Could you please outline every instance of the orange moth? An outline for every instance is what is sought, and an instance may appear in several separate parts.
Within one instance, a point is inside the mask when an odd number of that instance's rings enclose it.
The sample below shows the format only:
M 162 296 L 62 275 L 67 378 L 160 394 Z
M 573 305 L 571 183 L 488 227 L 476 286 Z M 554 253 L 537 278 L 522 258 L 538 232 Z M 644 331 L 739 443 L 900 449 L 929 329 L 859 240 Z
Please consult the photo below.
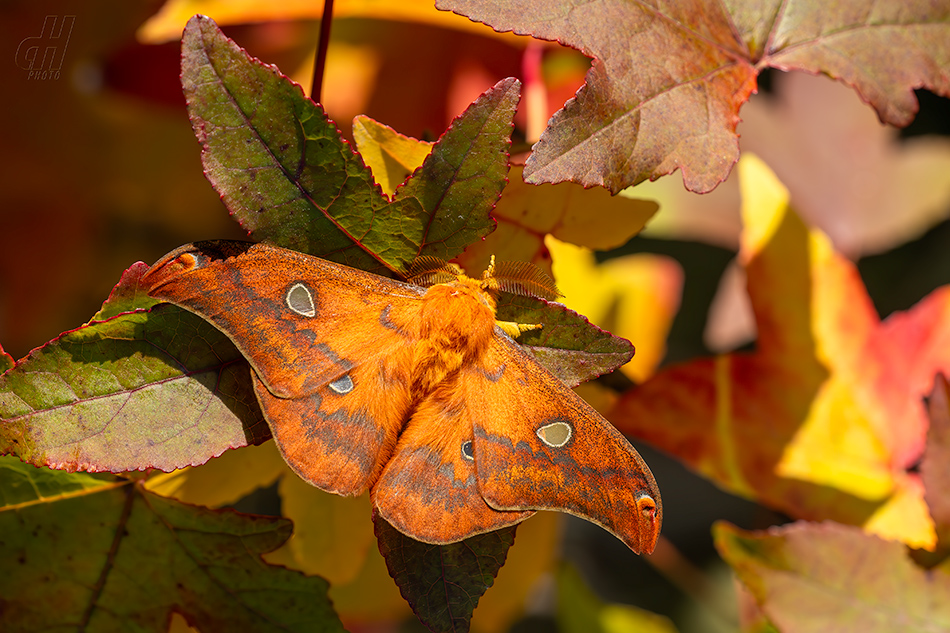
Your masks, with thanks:
M 409 272 L 410 283 L 392 280 L 300 253 L 267 245 L 238 242 L 205 242 L 184 246 L 159 260 L 142 279 L 151 296 L 179 305 L 209 320 L 229 337 L 250 362 L 255 393 L 283 457 L 304 480 L 328 492 L 351 496 L 370 490 L 375 510 L 401 532 L 423 542 L 445 544 L 517 523 L 543 508 L 579 515 L 608 529 L 636 552 L 653 552 L 663 516 L 660 494 L 650 470 L 630 443 L 588 404 L 543 367 L 514 340 L 521 332 L 538 326 L 496 321 L 496 293 L 506 291 L 549 298 L 557 295 L 551 280 L 528 264 L 492 265 L 480 279 L 467 277 L 454 266 L 424 257 Z

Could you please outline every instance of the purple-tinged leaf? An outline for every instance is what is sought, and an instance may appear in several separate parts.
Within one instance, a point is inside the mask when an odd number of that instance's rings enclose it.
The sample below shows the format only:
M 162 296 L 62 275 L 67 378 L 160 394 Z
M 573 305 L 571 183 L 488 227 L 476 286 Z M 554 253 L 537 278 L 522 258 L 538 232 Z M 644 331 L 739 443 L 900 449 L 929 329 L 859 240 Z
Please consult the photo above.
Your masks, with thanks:
M 950 8 L 945 1 L 902 2 L 898 0 L 834 3 L 800 0 L 725 3 L 712 0 L 660 0 L 653 2 L 627 2 L 620 0 L 524 0 L 516 3 L 493 0 L 438 0 L 436 6 L 488 24 L 498 32 L 513 31 L 573 47 L 594 60 L 583 87 L 551 119 L 524 168 L 527 183 L 573 181 L 587 186 L 602 185 L 616 193 L 628 186 L 681 169 L 686 188 L 706 193 L 727 177 L 739 155 L 738 136 L 739 109 L 756 89 L 757 75 L 766 67 L 828 75 L 855 89 L 884 122 L 906 126 L 919 107 L 913 89 L 924 87 L 943 95 L 950 95 Z
M 836 632 L 889 633 L 896 631 L 950 631 L 950 570 L 942 567 L 927 572 L 913 563 L 902 543 L 884 540 L 864 532 L 859 528 L 830 522 L 818 524 L 800 522 L 763 531 L 748 532 L 719 521 L 713 529 L 717 549 L 751 593 L 767 618 L 783 633 L 832 633 Z
M 182 83 L 194 131 L 203 147 L 202 158 L 206 174 L 232 214 L 255 239 L 323 257 L 361 269 L 382 273 L 387 269 L 398 269 L 409 253 L 417 252 L 422 242 L 423 211 L 413 199 L 391 206 L 372 179 L 372 175 L 319 106 L 305 96 L 301 88 L 281 74 L 278 69 L 249 56 L 207 17 L 195 16 L 187 24 L 182 41 Z
M 535 355 L 536 360 L 568 386 L 572 387 L 618 368 L 629 361 L 634 356 L 634 346 L 627 340 L 609 333 L 592 324 L 584 317 L 560 304 L 541 301 L 533 298 L 507 294 L 502 294 L 498 304 L 498 319 L 528 324 L 542 324 L 543 328 L 523 333 L 517 340 Z
M 389 572 L 420 621 L 436 633 L 457 633 L 468 631 L 472 614 L 480 598 L 494 582 L 495 577 L 505 561 L 508 550 L 514 542 L 515 526 L 481 534 L 450 545 L 435 545 L 419 542 L 401 533 L 379 516 L 374 514 L 375 530 L 380 551 L 385 559 Z

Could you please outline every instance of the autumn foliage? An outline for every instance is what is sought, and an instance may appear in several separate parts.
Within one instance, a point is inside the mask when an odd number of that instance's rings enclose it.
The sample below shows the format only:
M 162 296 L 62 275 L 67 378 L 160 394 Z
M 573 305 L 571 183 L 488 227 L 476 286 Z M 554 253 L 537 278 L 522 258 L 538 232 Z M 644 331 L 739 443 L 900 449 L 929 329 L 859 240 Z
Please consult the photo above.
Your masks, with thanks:
M 60 82 L 30 83 L 17 65 L 0 72 L 15 94 L 2 105 L 12 135 L 3 149 L 4 251 L 0 263 L 0 488 L 0 630 L 391 631 L 420 622 L 433 631 L 559 630 L 564 631 L 950 631 L 950 322 L 943 225 L 950 207 L 950 142 L 938 135 L 898 137 L 895 129 L 914 122 L 921 93 L 950 97 L 950 6 L 945 2 L 619 2 L 436 0 L 377 3 L 337 0 L 324 84 L 310 88 L 322 3 L 169 2 L 158 8 L 103 2 L 76 16 Z M 194 313 L 149 297 L 142 279 L 151 263 L 182 243 L 212 238 L 260 240 L 393 278 L 421 254 L 452 260 L 475 275 L 490 259 L 533 262 L 554 276 L 564 297 L 557 306 L 527 297 L 503 296 L 497 318 L 545 326 L 518 339 L 560 379 L 579 393 L 643 451 L 664 497 L 664 529 L 647 564 L 600 529 L 551 512 L 447 546 L 418 542 L 373 515 L 369 498 L 328 495 L 302 481 L 281 459 L 254 394 L 248 361 L 225 334 Z M 36 35 L 53 8 L 0 12 L 10 42 Z M 912 267 L 882 279 L 869 274 L 876 261 Z M 920 255 L 934 242 L 942 258 L 930 263 Z

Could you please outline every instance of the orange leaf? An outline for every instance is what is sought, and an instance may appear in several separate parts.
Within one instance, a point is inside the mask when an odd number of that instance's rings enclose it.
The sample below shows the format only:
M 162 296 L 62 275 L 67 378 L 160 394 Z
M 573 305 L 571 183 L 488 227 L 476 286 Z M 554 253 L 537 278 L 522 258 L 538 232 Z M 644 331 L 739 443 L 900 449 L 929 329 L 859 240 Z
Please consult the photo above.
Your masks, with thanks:
M 935 372 L 950 370 L 950 288 L 938 289 L 910 310 L 880 322 L 854 266 L 832 250 L 828 239 L 819 231 L 810 230 L 787 208 L 787 195 L 760 161 L 749 156 L 740 163 L 745 228 L 741 240 L 740 262 L 744 265 L 759 334 L 756 353 L 729 354 L 670 367 L 622 399 L 611 417 L 618 427 L 674 454 L 727 489 L 758 500 L 800 519 L 828 519 L 863 526 L 869 531 L 918 546 L 933 547 L 935 538 L 917 475 L 909 471 L 921 456 L 927 424 L 921 398 L 930 391 Z

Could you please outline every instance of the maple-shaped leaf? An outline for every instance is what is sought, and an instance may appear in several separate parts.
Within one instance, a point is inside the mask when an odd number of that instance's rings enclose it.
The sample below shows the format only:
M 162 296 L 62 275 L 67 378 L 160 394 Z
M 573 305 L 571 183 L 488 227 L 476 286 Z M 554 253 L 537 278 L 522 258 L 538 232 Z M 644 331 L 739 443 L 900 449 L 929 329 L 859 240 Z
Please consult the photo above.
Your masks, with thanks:
M 265 563 L 260 555 L 281 545 L 292 534 L 291 522 L 281 518 L 243 515 L 227 510 L 220 511 L 183 504 L 151 493 L 127 479 L 64 473 L 35 468 L 10 457 L 0 458 L 0 559 L 8 562 L 0 579 L 3 625 L 8 630 L 166 631 L 171 613 L 178 613 L 201 631 L 343 631 L 327 597 L 327 581 Z
M 137 281 L 147 267 L 140 263 L 127 270 L 96 317 L 106 317 L 65 333 L 28 355 L 0 377 L 0 453 L 13 453 L 29 463 L 63 469 L 114 472 L 152 468 L 168 470 L 204 462 L 230 448 L 259 443 L 271 436 L 253 395 L 248 364 L 227 337 L 199 317 L 177 307 L 166 304 L 112 315 L 115 311 L 154 304 L 154 300 L 143 298 Z
M 950 569 L 937 569 L 928 572 L 914 565 L 902 543 L 884 540 L 853 527 L 827 522 L 820 524 L 797 523 L 760 532 L 748 532 L 722 522 L 714 526 L 716 548 L 751 593 L 767 618 L 783 633 L 814 633 L 832 631 L 852 631 L 890 633 L 896 631 L 950 631 Z
M 950 10 L 944 3 L 858 2 L 831 5 L 804 0 L 725 4 L 708 0 L 645 2 L 549 0 L 503 3 L 492 0 L 437 0 L 436 6 L 490 25 L 497 31 L 511 31 L 569 45 L 594 59 L 585 85 L 551 120 L 527 163 L 525 174 L 529 183 L 573 181 L 589 186 L 603 185 L 615 193 L 628 186 L 681 169 L 687 189 L 705 193 L 725 179 L 739 155 L 736 129 L 740 107 L 756 89 L 757 74 L 766 67 L 826 74 L 855 88 L 885 122 L 903 126 L 911 121 L 918 107 L 913 88 L 924 87 L 944 95 L 950 94 Z
M 623 431 L 639 437 L 672 454 L 728 490 L 757 500 L 797 518 L 863 525 L 872 532 L 919 546 L 932 548 L 935 540 L 919 477 L 913 470 L 922 454 L 927 423 L 921 399 L 930 391 L 935 372 L 950 370 L 950 288 L 938 289 L 910 310 L 880 321 L 853 264 L 834 252 L 824 234 L 807 228 L 787 206 L 787 194 L 763 165 L 749 155 L 740 164 L 745 226 L 739 258 L 744 267 L 759 334 L 755 353 L 735 353 L 670 366 L 624 396 L 609 418 Z
M 206 174 L 231 212 L 256 239 L 326 258 L 360 269 L 383 274 L 402 271 L 420 254 L 449 259 L 495 227 L 489 214 L 506 182 L 512 117 L 520 97 L 520 83 L 514 79 L 503 80 L 473 103 L 436 142 L 425 161 L 396 192 L 392 200 L 383 194 L 369 170 L 321 109 L 277 69 L 249 56 L 206 17 L 196 16 L 189 21 L 182 39 L 182 83 L 195 132 L 201 144 Z
M 449 545 L 435 545 L 419 542 L 401 533 L 379 516 L 374 514 L 375 528 L 380 550 L 386 560 L 389 571 L 418 618 L 435 633 L 451 633 L 468 631 L 472 614 L 481 596 L 494 582 L 494 578 L 504 563 L 509 549 L 513 543 L 517 525 L 477 535 Z

